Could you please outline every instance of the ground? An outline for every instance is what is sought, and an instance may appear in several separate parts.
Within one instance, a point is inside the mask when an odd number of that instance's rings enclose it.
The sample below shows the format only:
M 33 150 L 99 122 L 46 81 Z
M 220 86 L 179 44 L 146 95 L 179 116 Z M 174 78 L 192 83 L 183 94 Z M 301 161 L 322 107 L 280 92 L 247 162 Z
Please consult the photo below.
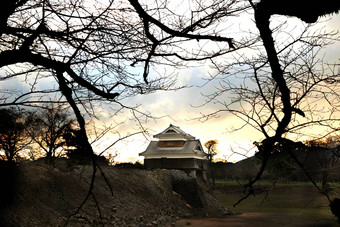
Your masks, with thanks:
M 232 226 L 265 226 L 338 226 L 337 219 L 330 211 L 328 199 L 321 193 L 309 182 L 293 182 L 277 183 L 274 188 L 271 182 L 266 181 L 258 183 L 255 192 L 255 196 L 251 196 L 235 207 L 232 206 L 241 196 L 244 182 L 225 181 L 218 183 L 214 194 L 224 205 L 231 208 L 236 213 L 241 215 L 232 216 L 222 220 Z M 330 183 L 330 187 L 331 191 L 329 195 L 331 199 L 340 196 L 340 187 L 339 183 Z M 264 189 L 272 188 L 267 193 Z M 213 225 L 216 226 L 224 226 L 222 225 Z
M 297 185 L 283 184 L 278 186 L 269 193 L 269 197 L 265 198 L 264 193 L 257 193 L 255 197 L 250 197 L 235 208 L 231 207 L 242 194 L 243 185 L 234 182 L 218 183 L 213 191 L 204 195 L 208 202 L 207 209 L 193 208 L 177 193 L 173 191 L 171 179 L 171 171 L 163 170 L 146 171 L 141 169 L 125 168 L 117 168 L 106 166 L 101 166 L 105 179 L 98 168 L 95 183 L 94 192 L 79 212 L 76 211 L 87 195 L 92 174 L 92 166 L 71 166 L 66 163 L 59 163 L 54 167 L 37 162 L 21 163 L 17 170 L 17 184 L 15 196 L 9 207 L 3 210 L 0 218 L 2 226 L 66 226 L 112 226 L 197 226 L 202 227 L 215 226 L 337 226 L 337 219 L 330 212 L 327 200 L 311 186 L 304 183 Z M 220 206 L 214 201 L 214 197 L 223 203 L 226 207 L 230 207 L 235 214 L 222 217 L 218 213 Z M 331 197 L 339 197 L 340 192 L 339 184 L 333 184 Z M 200 182 L 201 191 L 208 190 L 208 186 L 203 186 Z M 208 209 L 214 207 L 218 209 Z
M 46 165 L 42 162 L 31 162 L 18 164 L 16 182 L 16 191 L 14 199 L 7 208 L 3 210 L 0 218 L 2 225 L 15 226 L 64 226 L 66 222 L 68 226 L 103 226 L 169 226 L 180 218 L 204 216 L 210 212 L 206 210 L 192 207 L 177 193 L 173 191 L 170 170 L 158 170 L 150 171 L 133 168 L 119 168 L 103 165 L 97 171 L 93 192 L 81 210 L 77 212 L 78 208 L 87 196 L 92 176 L 92 166 L 75 165 L 71 166 L 66 162 L 58 161 L 54 167 Z
M 122 226 L 126 225 L 130 223 L 149 224 L 155 223 L 159 224 L 173 221 L 178 217 L 189 216 L 193 215 L 192 210 L 179 195 L 174 194 L 171 188 L 171 182 L 169 174 L 165 171 L 148 171 L 137 169 L 130 169 L 106 167 L 102 166 L 102 169 L 108 182 L 104 178 L 99 170 L 97 172 L 93 196 L 90 196 L 89 200 L 80 211 L 76 215 L 76 211 L 87 195 L 92 174 L 92 166 L 76 166 L 71 170 L 64 168 L 60 169 L 42 164 L 37 164 L 27 163 L 18 166 L 16 195 L 14 200 L 8 208 L 2 214 L 2 220 L 10 225 L 33 226 L 63 226 L 68 219 L 69 226 L 81 226 L 85 224 L 95 225 L 102 223 L 109 225 Z

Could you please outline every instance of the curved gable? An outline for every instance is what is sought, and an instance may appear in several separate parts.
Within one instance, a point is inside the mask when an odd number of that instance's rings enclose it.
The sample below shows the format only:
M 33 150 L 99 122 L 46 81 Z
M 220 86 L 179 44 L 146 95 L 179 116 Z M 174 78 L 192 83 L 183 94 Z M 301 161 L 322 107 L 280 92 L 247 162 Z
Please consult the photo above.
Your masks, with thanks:
M 191 140 L 196 138 L 194 137 L 180 129 L 180 127 L 170 124 L 168 128 L 167 128 L 163 131 L 162 132 L 157 134 L 153 136 L 155 138 L 167 140 L 168 139 L 173 139 L 178 138 L 176 139 Z

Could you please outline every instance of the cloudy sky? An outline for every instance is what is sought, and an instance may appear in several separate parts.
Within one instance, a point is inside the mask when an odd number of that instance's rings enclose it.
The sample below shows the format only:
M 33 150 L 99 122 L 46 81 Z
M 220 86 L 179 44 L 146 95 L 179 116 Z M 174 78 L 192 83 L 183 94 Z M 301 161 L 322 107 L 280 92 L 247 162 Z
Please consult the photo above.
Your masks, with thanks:
M 117 144 L 109 149 L 107 153 L 117 154 L 116 161 L 139 161 L 144 160 L 138 155 L 145 150 L 153 134 L 156 134 L 162 131 L 171 124 L 178 126 L 183 130 L 201 140 L 202 144 L 208 140 L 217 139 L 219 142 L 217 148 L 219 152 L 217 157 L 233 162 L 237 161 L 253 154 L 253 142 L 263 139 L 262 135 L 250 127 L 245 127 L 241 130 L 235 131 L 234 129 L 242 126 L 242 122 L 231 114 L 224 113 L 215 118 L 205 121 L 198 119 L 202 114 L 208 114 L 217 110 L 221 107 L 210 102 L 210 105 L 200 106 L 205 103 L 206 98 L 201 94 L 209 94 L 215 91 L 215 88 L 218 84 L 218 80 L 206 84 L 206 79 L 210 73 L 214 73 L 212 68 L 207 64 L 200 65 L 200 66 L 175 69 L 168 67 L 159 66 L 158 71 L 166 74 L 174 71 L 178 78 L 177 83 L 178 86 L 187 86 L 187 88 L 175 91 L 161 91 L 146 95 L 139 95 L 122 101 L 128 105 L 141 105 L 140 110 L 150 113 L 158 119 L 152 119 L 142 125 L 150 132 L 149 136 L 140 134 L 129 138 Z M 119 138 L 133 133 L 138 132 L 138 122 L 131 120 L 131 111 L 125 110 L 116 116 L 112 116 L 107 107 L 101 109 L 97 109 L 102 118 L 94 121 L 98 128 L 111 125 L 115 126 L 113 133 L 108 133 L 106 137 L 94 144 L 95 151 L 99 153 L 108 146 L 113 143 Z M 3 82 L 0 82 L 0 87 L 9 89 L 28 90 L 30 84 L 22 78 Z M 332 30 L 339 31 L 340 19 L 340 15 L 334 15 L 331 19 L 327 18 L 321 18 L 322 23 L 317 23 L 317 27 L 325 27 L 328 31 Z M 332 61 L 339 60 L 340 41 L 326 48 L 323 53 L 326 60 Z M 248 14 L 247 23 L 240 21 L 235 28 L 244 32 L 256 32 L 256 28 L 250 18 L 252 16 Z M 292 31 L 304 23 L 295 18 L 291 18 L 287 21 L 292 27 L 287 29 L 287 36 Z M 41 81 L 39 87 L 58 86 L 51 82 L 52 78 L 48 78 Z M 276 26 L 274 20 L 272 26 Z M 234 34 L 231 29 L 230 34 Z
M 216 118 L 203 122 L 195 118 L 201 117 L 201 113 L 207 114 L 218 110 L 220 106 L 211 104 L 201 107 L 197 107 L 203 104 L 206 98 L 200 94 L 208 94 L 214 91 L 218 82 L 209 83 L 201 87 L 207 81 L 201 78 L 206 78 L 211 71 L 208 65 L 203 66 L 183 69 L 177 69 L 178 77 L 178 85 L 186 85 L 190 87 L 178 91 L 158 92 L 148 95 L 141 95 L 129 100 L 130 103 L 142 104 L 142 108 L 157 116 L 169 116 L 154 121 L 150 121 L 144 126 L 149 130 L 151 135 L 156 134 L 162 131 L 171 124 L 178 126 L 185 131 L 201 140 L 202 144 L 208 140 L 215 139 L 219 141 L 218 147 L 219 153 L 217 157 L 233 162 L 254 154 L 253 142 L 263 139 L 262 135 L 250 127 L 246 127 L 241 130 L 236 131 L 232 130 L 242 125 L 239 119 L 230 114 L 225 113 Z M 116 146 L 116 150 L 119 154 L 117 160 L 131 161 L 142 160 L 138 155 L 140 152 L 144 151 L 148 143 L 148 139 L 153 139 L 150 137 L 137 136 L 120 146 Z M 334 30 L 339 32 L 340 19 L 340 15 L 334 15 L 331 19 L 327 18 L 321 18 L 322 23 L 317 24 L 318 28 L 324 27 L 329 31 Z M 339 55 L 340 43 L 337 42 L 322 52 L 324 58 L 328 61 L 335 61 L 339 60 Z M 135 122 L 127 122 L 119 127 L 123 134 L 127 132 L 132 132 L 134 127 Z M 301 22 L 294 18 L 290 18 L 288 22 L 296 22 L 301 25 Z
M 209 93 L 214 91 L 214 84 L 208 84 L 203 87 L 195 87 L 206 83 L 202 80 L 204 69 L 193 68 L 193 69 L 180 70 L 179 75 L 182 84 L 188 85 L 190 87 L 175 91 L 164 91 L 146 95 L 140 95 L 129 100 L 129 104 L 141 104 L 141 110 L 149 112 L 158 119 L 150 119 L 144 126 L 149 131 L 150 136 L 139 135 L 132 137 L 112 148 L 111 152 L 118 152 L 117 161 L 130 161 L 143 160 L 137 155 L 145 150 L 152 135 L 156 134 L 162 131 L 171 124 L 178 126 L 183 130 L 201 140 L 202 144 L 208 140 L 217 139 L 219 142 L 218 148 L 220 152 L 219 158 L 227 159 L 231 161 L 235 161 L 245 157 L 244 156 L 230 153 L 232 148 L 236 152 L 247 153 L 239 147 L 248 149 L 252 147 L 252 143 L 262 137 L 254 130 L 250 128 L 245 128 L 239 131 L 231 133 L 232 130 L 242 125 L 241 122 L 232 115 L 227 113 L 206 121 L 200 120 L 201 113 L 208 114 L 220 107 L 211 104 L 200 107 L 205 100 L 201 93 Z M 138 131 L 137 122 L 132 120 L 127 120 L 132 117 L 129 111 L 125 111 L 114 119 L 118 122 L 125 122 L 116 129 L 120 132 L 121 136 Z M 116 134 L 103 144 L 102 148 L 111 141 L 115 141 Z

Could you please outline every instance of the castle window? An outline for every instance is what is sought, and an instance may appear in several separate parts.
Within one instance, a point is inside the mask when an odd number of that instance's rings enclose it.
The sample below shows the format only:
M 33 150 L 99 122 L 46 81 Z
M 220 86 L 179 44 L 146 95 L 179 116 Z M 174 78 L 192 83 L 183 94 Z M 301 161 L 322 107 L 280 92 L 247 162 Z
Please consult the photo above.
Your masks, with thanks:
M 158 143 L 158 147 L 183 147 L 185 143 L 185 141 L 159 141 Z

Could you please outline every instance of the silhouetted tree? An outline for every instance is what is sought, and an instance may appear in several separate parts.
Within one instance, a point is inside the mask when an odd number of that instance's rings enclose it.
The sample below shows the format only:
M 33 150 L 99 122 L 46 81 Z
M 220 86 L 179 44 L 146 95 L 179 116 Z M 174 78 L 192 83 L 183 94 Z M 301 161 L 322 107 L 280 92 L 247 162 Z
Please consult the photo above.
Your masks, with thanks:
M 53 160 L 56 155 L 56 151 L 64 146 L 65 142 L 63 136 L 67 131 L 71 130 L 72 125 L 74 124 L 74 120 L 69 117 L 69 113 L 64 110 L 60 107 L 47 106 L 39 111 L 31 114 L 29 118 L 29 123 L 26 129 L 31 138 L 33 139 L 46 154 L 46 160 L 49 164 L 53 164 Z
M 281 143 L 283 135 L 288 132 L 300 129 L 306 125 L 311 125 L 315 123 L 314 119 L 300 125 L 298 121 L 294 126 L 297 115 L 305 118 L 308 111 L 313 117 L 315 113 L 310 106 L 303 111 L 299 108 L 309 95 L 314 99 L 313 91 L 324 94 L 328 93 L 337 98 L 337 94 L 333 89 L 333 82 L 336 77 L 336 73 L 331 70 L 328 75 L 324 71 L 320 74 L 316 72 L 315 64 L 310 63 L 315 56 L 311 50 L 325 44 L 321 38 L 317 37 L 308 41 L 307 46 L 302 45 L 301 52 L 295 52 L 293 48 L 295 42 L 304 41 L 303 34 L 288 45 L 282 45 L 279 53 L 273 38 L 273 32 L 270 26 L 270 19 L 273 15 L 278 14 L 289 16 L 296 16 L 308 23 L 315 22 L 318 17 L 327 14 L 337 12 L 340 7 L 339 3 L 335 4 L 330 1 L 326 2 L 320 6 L 320 4 L 304 4 L 302 8 L 296 8 L 296 12 L 289 12 L 285 10 L 288 6 L 277 10 L 273 10 L 273 5 L 269 1 L 263 0 L 256 4 L 250 2 L 254 10 L 254 14 L 255 22 L 260 34 L 267 57 L 271 74 L 270 80 L 266 80 L 266 73 L 262 73 L 261 70 L 267 63 L 260 65 L 256 62 L 252 64 L 253 68 L 255 81 L 258 88 L 257 93 L 262 101 L 259 105 L 264 108 L 258 109 L 253 105 L 255 114 L 251 115 L 250 120 L 255 115 L 258 129 L 263 133 L 266 138 L 262 141 L 263 147 L 263 157 L 262 165 L 258 173 L 245 187 L 250 188 L 261 176 L 266 165 L 271 152 L 273 150 L 276 143 Z M 320 120 L 331 125 L 334 123 L 334 118 L 330 116 L 327 120 Z M 331 87 L 329 92 L 323 89 L 327 84 Z M 333 112 L 338 110 L 336 106 L 332 106 Z M 305 66 L 301 65 L 301 62 L 306 62 Z M 257 100 L 256 96 L 252 96 L 253 100 Z M 266 115 L 262 110 L 268 111 Z M 300 85 L 300 91 L 296 85 Z M 289 55 L 290 60 L 286 59 Z M 295 154 L 291 153 L 292 157 Z M 283 59 L 281 55 L 284 55 Z
M 339 137 L 330 137 L 325 140 L 314 140 L 306 141 L 306 144 L 309 149 L 316 155 L 316 159 L 320 168 L 322 176 L 321 180 L 322 184 L 322 190 L 324 191 L 328 191 L 329 189 L 328 183 L 330 175 L 330 170 L 336 165 L 340 158 L 340 152 Z
M 66 147 L 67 154 L 70 158 L 75 157 L 79 157 L 83 156 L 89 158 L 90 158 L 89 154 L 91 154 L 85 149 L 87 149 L 84 143 L 84 139 L 79 129 L 68 129 L 63 135 L 64 141 L 65 139 L 65 144 L 64 144 L 67 148 Z
M 1 81 L 22 81 L 29 86 L 17 86 L 12 89 L 1 86 L 0 106 L 16 105 L 33 106 L 40 106 L 46 103 L 68 103 L 74 112 L 83 138 L 87 140 L 84 117 L 85 113 L 91 116 L 97 114 L 95 108 L 100 101 L 105 104 L 111 102 L 114 114 L 122 109 L 127 108 L 140 117 L 149 117 L 148 113 L 137 111 L 135 106 L 131 106 L 120 102 L 126 98 L 138 94 L 142 94 L 168 88 L 174 83 L 174 79 L 155 76 L 151 78 L 140 76 L 139 70 L 129 70 L 130 65 L 136 65 L 141 59 L 145 59 L 151 47 L 150 43 L 145 42 L 145 36 L 143 24 L 139 17 L 126 5 L 111 0 L 105 1 L 91 0 L 69 1 L 29 0 L 14 0 L 4 4 L 1 10 L 0 25 L 1 40 L 0 45 L 0 67 L 2 71 Z M 90 144 L 84 140 L 84 146 L 88 146 L 87 150 L 93 154 Z
M 212 162 L 213 158 L 217 153 L 216 151 L 218 142 L 217 140 L 210 140 L 206 142 L 205 141 L 204 145 L 208 150 L 208 158 L 210 163 Z
M 301 160 L 301 155 L 305 159 L 307 158 L 308 154 L 306 146 L 301 142 L 295 142 L 291 140 L 287 139 L 281 139 L 280 143 L 276 143 L 271 151 L 267 167 L 266 169 L 269 175 L 269 179 L 273 180 L 273 181 L 277 182 L 283 179 L 287 180 L 295 173 L 296 173 L 299 168 L 291 156 L 293 154 L 296 159 Z M 264 149 L 262 142 L 254 142 L 254 144 L 258 150 L 255 154 L 255 157 L 262 161 L 263 158 L 265 158 Z
M 205 141 L 204 145 L 208 150 L 207 156 L 208 156 L 210 170 L 213 183 L 213 186 L 215 186 L 215 174 L 214 169 L 212 165 L 212 162 L 213 158 L 217 153 L 217 147 L 218 141 L 216 140 L 210 140 L 206 142 Z
M 315 22 L 317 18 L 326 14 L 338 12 L 340 7 L 339 2 L 328 1 L 323 4 L 307 4 L 296 8 L 291 6 L 299 2 L 283 1 L 278 3 L 265 0 L 255 2 L 248 0 L 254 14 L 254 21 L 257 31 L 251 34 L 255 39 L 259 40 L 257 48 L 248 55 L 242 52 L 229 62 L 225 61 L 214 61 L 213 63 L 218 73 L 212 80 L 218 77 L 223 79 L 214 93 L 206 95 L 208 103 L 221 105 L 218 111 L 204 115 L 201 119 L 207 120 L 227 112 L 232 113 L 244 123 L 234 130 L 250 127 L 263 134 L 263 138 L 260 142 L 261 146 L 262 163 L 258 171 L 254 176 L 245 186 L 244 196 L 236 204 L 249 196 L 253 191 L 252 187 L 261 177 L 268 163 L 269 158 L 275 149 L 286 142 L 285 138 L 290 138 L 297 135 L 304 136 L 313 136 L 322 138 L 338 128 L 340 108 L 339 103 L 339 94 L 338 64 L 325 64 L 317 55 L 323 48 L 336 39 L 336 34 L 313 30 L 311 25 L 301 23 L 301 30 L 292 32 L 286 36 L 289 21 L 282 18 L 275 20 L 274 15 L 293 16 L 300 18 L 307 23 Z M 303 164 L 297 159 L 292 151 L 290 154 L 300 168 L 304 168 Z M 314 135 L 307 128 L 313 126 L 319 127 Z M 272 21 L 280 25 L 273 27 Z M 285 25 L 286 29 L 280 29 Z
M 29 106 L 40 106 L 47 103 L 68 103 L 71 108 L 78 123 L 79 133 L 84 151 L 90 156 L 95 157 L 85 127 L 85 115 L 92 117 L 97 113 L 99 103 L 104 105 L 110 103 L 110 109 L 113 115 L 125 108 L 130 110 L 140 123 L 143 117 L 149 118 L 151 113 L 139 111 L 136 107 L 121 102 L 127 98 L 132 96 L 169 88 L 175 83 L 173 78 L 165 78 L 155 75 L 149 78 L 141 75 L 138 63 L 148 58 L 148 53 L 153 45 L 145 39 L 145 35 L 143 22 L 129 4 L 115 1 L 81 0 L 54 1 L 46 0 L 14 0 L 5 2 L 0 9 L 0 62 L 1 74 L 0 81 L 5 83 L 9 80 L 17 82 L 18 86 L 12 87 L 1 86 L 0 106 L 18 105 Z M 93 158 L 93 176 L 96 172 L 95 160 Z M 91 180 L 90 193 L 93 189 L 94 176 Z M 131 71 L 132 65 L 137 67 Z M 19 86 L 22 82 L 25 86 Z
M 66 154 L 74 163 L 79 164 L 90 164 L 93 158 L 97 163 L 98 164 L 108 164 L 109 161 L 104 157 L 96 154 L 92 155 L 91 154 L 87 149 L 85 145 L 84 140 L 87 138 L 83 138 L 81 133 L 79 129 L 70 128 L 66 130 L 62 136 L 65 142 L 63 144 L 64 148 L 67 152 L 67 154 Z
M 25 126 L 27 119 L 27 115 L 21 111 L 17 109 L 13 108 L 2 108 L 0 111 L 0 150 L 5 154 L 1 156 L 12 165 L 19 156 L 19 152 L 26 148 L 31 142 L 31 140 L 28 136 L 25 130 Z

